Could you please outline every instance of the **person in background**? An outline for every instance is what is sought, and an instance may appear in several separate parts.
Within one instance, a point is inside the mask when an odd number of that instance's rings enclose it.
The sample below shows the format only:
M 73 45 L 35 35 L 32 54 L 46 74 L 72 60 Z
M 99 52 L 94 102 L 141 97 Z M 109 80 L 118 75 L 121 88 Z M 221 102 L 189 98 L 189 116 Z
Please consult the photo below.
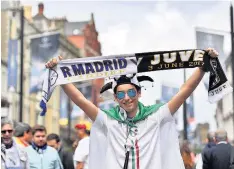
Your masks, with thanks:
M 73 153 L 74 154 L 77 147 L 79 143 L 79 139 L 75 139 L 75 140 L 72 145 Z M 74 161 L 74 166 L 78 165 L 77 164 L 76 161 L 72 160 Z M 73 159 L 74 159 L 74 158 L 73 157 Z
M 14 139 L 16 143 L 22 147 L 26 147 L 30 145 L 32 140 L 32 133 L 30 125 L 29 125 L 25 123 L 18 123 L 15 128 L 14 137 L 15 135 Z
M 185 169 L 193 169 L 194 164 L 192 159 L 191 152 L 190 147 L 189 149 L 189 144 L 187 140 L 184 140 L 180 148 L 181 155 L 184 163 Z
M 208 152 L 210 153 L 204 154 L 203 163 L 203 169 L 231 169 L 230 166 L 230 158 L 231 152 L 233 148 L 228 142 L 227 132 L 226 131 L 222 129 L 218 129 L 215 133 L 215 138 L 216 146 L 213 146 Z
M 89 151 L 89 140 L 90 128 L 88 124 L 80 123 L 82 124 L 77 124 L 75 127 L 77 131 L 78 138 L 80 139 L 79 143 L 75 151 L 74 158 L 74 160 L 76 164 L 76 169 L 88 169 Z
M 207 144 L 206 145 L 202 151 L 202 153 L 198 155 L 196 165 L 196 169 L 202 169 L 203 167 L 203 162 L 204 156 L 208 157 L 209 156 L 209 152 L 212 147 L 216 146 L 215 140 L 213 139 L 215 139 L 214 132 L 210 132 L 207 134 L 207 138 L 206 140 Z
M 57 134 L 53 133 L 52 133 L 47 136 L 47 145 L 52 147 L 56 149 L 57 150 L 64 169 L 74 169 L 73 159 L 73 155 L 72 152 L 66 151 L 63 146 L 60 140 L 60 138 Z
M 79 141 L 77 138 L 73 143 L 72 146 L 74 152 L 77 147 L 79 142 Z
M 40 125 L 35 125 L 32 129 L 32 134 L 33 136 L 32 141 L 32 145 L 29 146 L 25 148 L 26 153 L 27 152 L 29 159 L 30 168 L 33 169 L 62 169 L 63 167 L 61 162 L 57 151 L 53 148 L 49 146 L 47 146 L 46 141 L 46 129 L 44 126 Z
M 1 169 L 29 169 L 29 163 L 27 153 L 18 145 L 17 145 L 13 139 L 13 131 L 14 133 L 13 122 L 11 121 L 6 119 L 1 121 Z

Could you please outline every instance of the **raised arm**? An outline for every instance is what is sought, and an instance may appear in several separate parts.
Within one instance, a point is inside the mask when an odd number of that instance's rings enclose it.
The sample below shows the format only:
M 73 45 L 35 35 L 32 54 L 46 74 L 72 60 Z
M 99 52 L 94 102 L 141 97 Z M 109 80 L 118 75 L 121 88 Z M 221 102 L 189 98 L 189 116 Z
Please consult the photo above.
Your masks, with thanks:
M 93 121 L 95 121 L 98 111 L 98 109 L 91 101 L 87 100 L 81 92 L 72 84 L 64 84 L 66 85 L 62 85 L 63 89 L 67 95 L 76 105 L 82 109 L 89 118 Z
M 191 76 L 182 86 L 179 92 L 168 102 L 168 106 L 170 111 L 172 114 L 173 115 L 186 100 L 192 93 L 198 85 L 202 79 L 205 73 L 201 68 L 197 68 L 193 74 Z M 217 51 L 211 48 L 208 48 L 207 50 L 209 55 L 212 57 L 217 57 L 218 55 Z
M 64 90 L 67 95 L 76 105 L 80 107 L 89 118 L 93 121 L 95 121 L 98 111 L 98 109 L 93 103 L 86 99 L 82 93 L 72 84 L 64 84 L 66 85 L 62 85 L 63 90 Z M 57 65 L 58 62 L 56 58 L 53 58 L 47 62 L 45 66 L 48 68 L 51 68 Z M 62 58 L 63 57 L 59 56 L 59 59 L 62 60 Z

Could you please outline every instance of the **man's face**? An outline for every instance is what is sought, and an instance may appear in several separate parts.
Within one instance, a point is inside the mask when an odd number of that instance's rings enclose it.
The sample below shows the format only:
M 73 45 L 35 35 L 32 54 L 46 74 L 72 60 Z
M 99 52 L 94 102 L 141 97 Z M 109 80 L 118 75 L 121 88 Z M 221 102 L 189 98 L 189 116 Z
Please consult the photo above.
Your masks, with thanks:
M 7 145 L 12 143 L 13 129 L 13 127 L 9 124 L 7 124 L 3 126 L 1 130 L 1 137 L 3 144 Z
M 54 139 L 52 140 L 47 141 L 47 145 L 48 145 L 56 149 L 57 150 L 58 150 L 60 143 L 56 143 L 58 142 Z
M 77 129 L 77 135 L 79 139 L 82 139 L 84 137 L 85 133 L 85 129 Z
M 36 145 L 40 147 L 45 145 L 46 143 L 46 132 L 44 131 L 36 131 L 36 132 L 33 137 L 33 141 Z
M 26 132 L 24 133 L 25 137 L 25 141 L 29 143 L 31 143 L 32 139 L 32 132 L 30 130 L 29 132 Z
M 141 93 L 136 90 L 135 86 L 134 86 L 130 84 L 124 84 L 119 86 L 118 85 L 117 90 L 115 96 L 115 97 L 119 104 L 125 111 L 130 113 L 136 110 L 138 105 L 138 100 L 141 94 Z

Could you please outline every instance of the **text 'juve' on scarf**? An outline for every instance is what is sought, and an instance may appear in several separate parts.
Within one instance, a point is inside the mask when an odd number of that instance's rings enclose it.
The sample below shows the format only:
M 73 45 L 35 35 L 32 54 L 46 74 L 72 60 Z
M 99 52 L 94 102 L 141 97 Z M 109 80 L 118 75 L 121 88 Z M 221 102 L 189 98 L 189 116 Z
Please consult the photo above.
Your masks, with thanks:
M 60 61 L 57 66 L 51 69 L 48 69 L 43 82 L 42 97 L 42 101 L 40 102 L 40 106 L 43 110 L 41 115 L 45 115 L 46 111 L 47 111 L 46 104 L 48 102 L 55 87 L 58 85 L 82 81 L 100 78 L 117 77 L 123 75 L 145 72 L 174 69 L 187 68 L 202 67 L 204 71 L 210 72 L 208 95 L 208 98 L 211 103 L 215 102 L 222 98 L 225 95 L 232 92 L 232 88 L 228 82 L 220 63 L 218 58 L 212 58 L 203 50 L 194 49 L 192 50 L 183 50 L 165 51 L 155 52 L 141 53 L 137 53 L 130 55 L 121 55 L 105 56 L 71 59 Z

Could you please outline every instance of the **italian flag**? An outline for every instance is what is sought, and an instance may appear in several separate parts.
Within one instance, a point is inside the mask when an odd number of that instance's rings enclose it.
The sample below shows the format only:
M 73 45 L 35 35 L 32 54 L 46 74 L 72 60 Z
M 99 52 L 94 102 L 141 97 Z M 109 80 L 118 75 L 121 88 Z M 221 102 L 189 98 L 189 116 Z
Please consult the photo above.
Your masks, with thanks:
M 132 142 L 134 146 L 135 147 L 131 149 L 132 159 L 132 169 L 140 169 L 139 153 L 139 151 L 138 140 L 136 140 L 134 145 L 133 140 Z

